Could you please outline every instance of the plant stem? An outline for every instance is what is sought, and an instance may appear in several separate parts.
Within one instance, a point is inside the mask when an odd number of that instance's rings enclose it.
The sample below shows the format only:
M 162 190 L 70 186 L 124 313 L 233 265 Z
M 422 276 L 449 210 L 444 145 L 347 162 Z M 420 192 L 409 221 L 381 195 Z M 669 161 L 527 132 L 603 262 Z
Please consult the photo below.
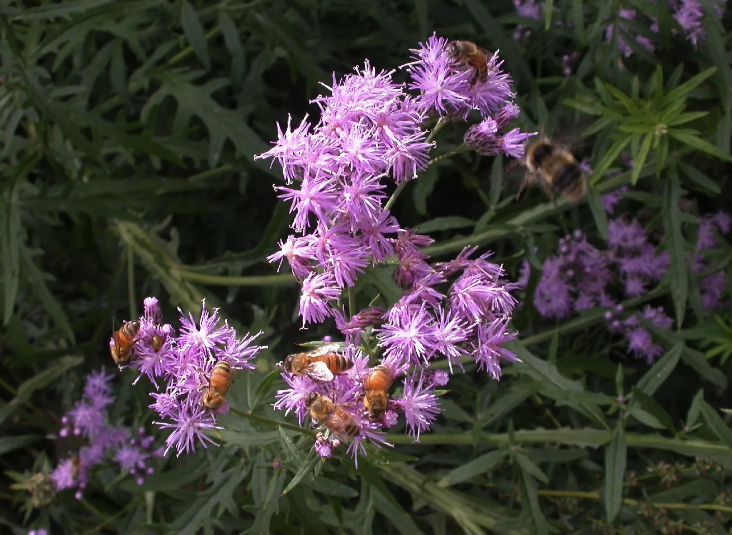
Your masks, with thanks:
M 470 150 L 464 143 L 452 151 L 443 154 L 436 157 L 428 162 L 428 165 L 431 165 L 445 159 Z
M 134 252 L 131 247 L 127 246 L 127 272 L 128 296 L 130 311 L 130 318 L 138 318 L 136 308 L 137 301 L 135 295 L 134 265 Z
M 535 444 L 548 443 L 597 448 L 606 444 L 610 441 L 612 432 L 596 429 L 581 429 L 577 430 L 564 428 L 565 429 L 548 430 L 544 429 L 524 431 L 514 431 L 514 444 Z M 727 457 L 732 457 L 732 451 L 727 446 L 699 440 L 687 440 L 672 438 L 668 438 L 657 435 L 626 434 L 626 442 L 629 447 L 642 449 L 647 448 L 673 451 L 689 456 L 721 455 Z M 448 444 L 453 445 L 467 445 L 484 444 L 509 445 L 509 433 L 495 434 L 482 434 L 476 437 L 473 433 L 463 434 L 431 434 L 421 435 L 419 444 L 426 445 Z M 393 444 L 412 444 L 412 437 L 405 435 L 392 435 L 388 434 L 386 440 Z
M 690 504 L 670 502 L 652 502 L 629 499 L 623 499 L 623 504 L 630 506 L 637 506 L 644 502 L 654 508 L 663 509 L 686 510 L 704 510 L 719 511 L 728 513 L 732 513 L 732 507 L 716 504 Z M 590 499 L 598 501 L 601 499 L 600 493 L 594 492 L 566 491 L 538 490 L 539 496 L 556 497 L 573 497 L 583 499 Z
M 198 273 L 182 269 L 178 269 L 173 271 L 182 279 L 210 285 L 227 286 L 270 286 L 293 285 L 297 284 L 297 280 L 290 274 L 283 274 L 260 276 L 223 276 Z
M 397 199 L 410 181 L 408 180 L 398 185 L 396 189 L 392 194 L 388 200 L 384 207 L 385 210 L 390 210 L 393 206 Z M 445 125 L 448 121 L 442 117 L 441 117 L 436 124 L 426 139 L 427 143 L 431 142 L 434 137 Z
M 349 313 L 352 318 L 356 313 L 356 301 L 355 288 L 351 286 L 348 289 L 349 312 Z

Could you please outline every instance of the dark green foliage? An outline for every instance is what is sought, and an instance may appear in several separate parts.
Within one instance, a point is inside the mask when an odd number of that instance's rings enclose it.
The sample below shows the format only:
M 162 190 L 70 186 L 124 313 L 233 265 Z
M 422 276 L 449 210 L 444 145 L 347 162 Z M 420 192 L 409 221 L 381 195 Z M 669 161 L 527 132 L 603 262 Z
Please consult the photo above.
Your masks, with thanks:
M 520 19 L 509 1 L 338 1 L 38 0 L 0 2 L 0 464 L 0 519 L 13 534 L 51 525 L 51 533 L 536 533 L 649 533 L 669 526 L 719 534 L 732 515 L 729 493 L 732 441 L 729 425 L 732 332 L 729 308 L 710 314 L 700 307 L 698 281 L 720 270 L 731 274 L 729 245 L 711 253 L 716 262 L 699 274 L 688 270 L 701 215 L 730 207 L 730 139 L 732 128 L 730 17 L 704 17 L 705 42 L 696 50 L 682 36 L 664 1 L 547 0 L 539 20 Z M 299 331 L 296 281 L 265 261 L 288 231 L 290 216 L 271 188 L 282 181 L 279 170 L 252 158 L 276 138 L 275 123 L 318 113 L 307 101 L 366 58 L 380 71 L 408 63 L 410 49 L 434 32 L 450 38 L 470 39 L 499 52 L 514 80 L 522 127 L 551 135 L 575 130 L 584 134 L 575 155 L 592 159 L 588 198 L 577 205 L 547 199 L 539 187 L 514 200 L 518 183 L 504 171 L 507 161 L 464 153 L 437 163 L 408 186 L 394 209 L 400 222 L 436 239 L 425 252 L 444 262 L 468 244 L 492 249 L 514 280 L 524 258 L 534 270 L 513 325 L 521 335 L 511 346 L 524 363 L 507 365 L 500 383 L 466 363 L 466 374 L 453 376 L 436 426 L 416 444 L 398 428 L 389 437 L 395 448 L 371 449 L 356 467 L 344 448 L 325 464 L 312 452 L 314 430 L 272 409 L 274 391 L 284 387 L 275 364 L 303 343 L 338 334 L 331 324 Z M 158 461 L 143 485 L 104 466 L 93 472 L 83 500 L 49 490 L 47 474 L 80 443 L 57 438 L 61 417 L 79 398 L 85 374 L 101 367 L 113 370 L 107 344 L 113 323 L 136 317 L 146 295 L 157 295 L 171 324 L 178 308 L 196 313 L 203 297 L 236 327 L 265 331 L 266 352 L 252 374 L 239 374 L 227 397 L 234 409 L 220 420 L 223 430 L 210 433 L 222 446 Z M 590 309 L 556 322 L 541 318 L 532 303 L 543 260 L 556 251 L 558 239 L 578 228 L 602 249 L 609 227 L 601 196 L 627 185 L 625 212 L 660 234 L 672 266 L 664 279 L 645 294 L 622 303 L 628 312 L 650 303 L 675 313 L 675 330 L 649 329 L 666 352 L 652 365 L 634 358 L 604 327 L 606 309 Z M 147 386 L 130 387 L 135 374 L 124 371 L 117 382 L 114 423 L 155 433 Z M 605 40 L 607 26 L 630 8 L 658 17 L 658 34 L 636 19 L 623 32 L 654 39 L 655 55 L 624 34 L 633 56 L 621 56 L 616 36 Z M 354 298 L 363 307 L 377 291 L 390 304 L 400 296 L 390 268 L 375 268 L 359 279 Z M 440 152 L 454 149 L 463 127 L 451 123 L 438 137 Z M 571 77 L 564 77 L 562 56 L 579 53 Z M 636 166 L 621 173 L 620 155 L 627 152 Z M 514 41 L 516 24 L 526 25 L 532 35 Z M 690 211 L 678 205 L 682 197 L 694 202 Z

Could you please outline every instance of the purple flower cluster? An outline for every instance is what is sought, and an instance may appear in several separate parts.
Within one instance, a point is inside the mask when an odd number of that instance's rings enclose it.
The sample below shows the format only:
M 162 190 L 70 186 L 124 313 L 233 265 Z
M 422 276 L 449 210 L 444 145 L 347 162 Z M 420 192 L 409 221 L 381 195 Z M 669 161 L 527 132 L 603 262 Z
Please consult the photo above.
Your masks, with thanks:
M 217 429 L 216 414 L 228 411 L 228 404 L 225 400 L 222 406 L 214 411 L 203 406 L 203 398 L 209 387 L 209 378 L 216 363 L 222 361 L 227 363 L 231 370 L 254 369 L 250 361 L 265 347 L 251 344 L 262 332 L 237 338 L 236 331 L 218 318 L 218 308 L 209 313 L 203 301 L 199 321 L 179 310 L 181 327 L 177 335 L 170 324 L 163 324 L 162 315 L 156 298 L 149 297 L 144 300 L 144 315 L 139 318 L 140 328 L 135 338 L 134 353 L 131 365 L 141 373 L 135 383 L 145 374 L 158 390 L 157 377 L 165 382 L 165 391 L 151 394 L 155 401 L 151 406 L 165 422 L 154 422 L 164 429 L 173 430 L 166 440 L 166 452 L 175 446 L 177 454 L 194 450 L 197 440 L 205 447 L 213 441 L 206 433 L 212 429 Z M 125 462 L 130 464 L 132 457 L 124 457 Z
M 623 305 L 617 305 L 610 311 L 606 312 L 605 317 L 610 332 L 620 334 L 626 338 L 628 349 L 633 356 L 637 358 L 645 357 L 649 364 L 664 353 L 663 345 L 654 343 L 650 332 L 642 326 L 640 318 L 647 320 L 654 326 L 663 330 L 670 330 L 673 325 L 673 320 L 666 315 L 662 307 L 654 308 L 646 306 L 642 313 L 635 313 L 622 319 Z
M 699 273 L 711 265 L 703 251 L 716 248 L 720 245 L 716 233 L 725 234 L 729 233 L 732 221 L 729 215 L 723 212 L 718 212 L 718 214 L 702 216 L 699 223 L 697 241 L 694 253 L 690 262 L 691 273 Z M 720 308 L 722 304 L 722 295 L 726 287 L 726 278 L 725 273 L 720 271 L 699 281 L 699 288 L 703 309 L 708 310 Z
M 77 454 L 60 462 L 50 477 L 58 491 L 69 488 L 76 489 L 76 496 L 79 500 L 87 484 L 89 471 L 94 466 L 103 462 L 117 463 L 121 469 L 137 477 L 137 484 L 142 485 L 145 475 L 152 474 L 153 468 L 148 466 L 149 459 L 162 456 L 162 450 L 154 448 L 154 437 L 145 435 L 144 429 L 139 430 L 139 437 L 130 439 L 131 434 L 128 428 L 119 426 L 111 426 L 108 422 L 107 407 L 113 403 L 114 399 L 110 382 L 114 376 L 105 374 L 103 370 L 98 372 L 92 372 L 87 376 L 82 399 L 62 419 L 63 426 L 59 433 L 60 437 L 77 437 L 86 439 L 88 443 L 80 448 Z
M 665 251 L 656 256 L 654 246 L 649 243 L 646 231 L 634 220 L 629 223 L 619 219 L 609 221 L 608 236 L 608 250 L 601 251 L 588 242 L 582 232 L 578 231 L 560 240 L 558 254 L 547 258 L 534 296 L 534 305 L 542 316 L 552 318 L 568 317 L 572 312 L 597 306 L 612 308 L 607 318 L 610 331 L 627 337 L 629 350 L 636 356 L 644 356 L 650 360 L 658 356 L 659 346 L 653 344 L 650 333 L 641 326 L 634 315 L 621 322 L 619 315 L 624 311 L 617 303 L 617 295 L 624 297 L 636 297 L 646 292 L 649 284 L 662 278 L 668 267 L 668 255 Z M 658 326 L 662 328 L 669 320 L 664 315 Z
M 706 35 L 702 26 L 701 20 L 704 15 L 704 10 L 699 0 L 682 0 L 677 6 L 673 17 L 682 29 L 684 33 L 685 38 L 690 41 L 695 48 L 699 46 L 706 38 Z M 715 12 L 716 17 L 722 18 L 726 5 L 726 0 L 709 0 Z
M 385 443 L 381 430 L 394 426 L 403 413 L 407 432 L 416 438 L 429 429 L 439 412 L 436 387 L 447 384 L 448 374 L 425 370 L 435 359 L 444 355 L 451 370 L 469 356 L 496 379 L 501 376 L 499 358 L 518 360 L 501 345 L 516 337 L 507 326 L 516 303 L 502 267 L 487 261 L 488 254 L 472 259 L 477 248 L 467 248 L 451 262 L 432 264 L 420 249 L 433 243 L 430 238 L 401 227 L 384 204 L 388 176 L 398 185 L 414 178 L 430 164 L 428 154 L 433 145 L 424 127 L 430 116 L 439 118 L 438 126 L 447 120 L 467 119 L 472 109 L 480 112 L 481 122 L 469 127 L 464 137 L 464 146 L 486 155 L 506 154 L 523 158 L 523 143 L 530 135 L 515 129 L 503 132 L 520 111 L 512 102 L 511 77 L 502 71 L 497 53 L 486 58 L 487 80 L 474 82 L 473 68 L 450 59 L 448 40 L 433 36 L 413 51 L 413 61 L 404 66 L 412 78 L 407 88 L 419 92 L 415 96 L 392 82 L 391 72 L 377 72 L 369 64 L 337 82 L 334 75 L 329 97 L 317 97 L 321 120 L 313 127 L 305 119 L 294 131 L 289 122 L 272 149 L 254 158 L 270 157 L 279 160 L 287 185 L 297 182 L 298 188 L 276 187 L 296 215 L 292 228 L 303 236 L 289 236 L 269 259 L 273 263 L 286 259 L 301 285 L 300 310 L 303 326 L 333 317 L 346 342 L 340 347 L 354 367 L 327 380 L 304 373 L 282 373 L 289 388 L 278 391 L 275 408 L 296 414 L 301 426 L 309 412 L 305 402 L 314 393 L 327 397 L 359 428 L 348 449 L 354 455 L 365 452 L 364 439 L 378 446 Z M 404 290 L 400 299 L 387 310 L 374 306 L 346 313 L 341 301 L 344 288 L 354 286 L 357 278 L 370 264 L 395 263 L 394 281 Z M 365 386 L 376 365 L 369 367 L 369 356 L 382 355 L 379 364 L 387 369 L 392 383 L 404 375 L 402 394 L 389 399 L 387 410 L 376 416 L 364 407 Z M 341 441 L 326 418 L 328 432 L 319 434 L 314 448 L 323 457 L 329 457 Z
M 636 20 L 636 9 L 621 9 L 617 14 L 617 22 L 608 24 L 606 28 L 605 35 L 607 42 L 617 38 L 617 47 L 624 56 L 629 57 L 633 52 L 631 48 L 627 43 L 624 36 L 630 36 L 634 37 L 635 41 L 652 53 L 656 49 L 648 37 L 640 35 L 634 35 L 628 26 L 623 23 L 623 20 Z M 655 18 L 648 16 L 651 21 L 650 30 L 656 33 L 658 32 L 658 22 Z
M 653 343 L 651 333 L 642 326 L 641 317 L 661 329 L 669 330 L 673 322 L 661 309 L 646 308 L 642 314 L 623 315 L 623 306 L 618 304 L 618 299 L 639 297 L 647 293 L 651 285 L 656 284 L 663 278 L 670 264 L 667 250 L 656 254 L 656 245 L 650 242 L 648 232 L 637 220 L 627 221 L 621 217 L 608 222 L 607 250 L 602 251 L 587 242 L 580 230 L 560 240 L 558 253 L 546 259 L 534 299 L 534 305 L 542 316 L 549 318 L 561 318 L 569 316 L 572 312 L 596 306 L 611 308 L 606 314 L 609 331 L 626 337 L 629 351 L 636 357 L 646 357 L 650 362 L 662 353 L 662 346 Z M 707 215 L 700 218 L 696 251 L 689 259 L 689 267 L 692 273 L 698 273 L 711 265 L 704 251 L 718 247 L 718 233 L 727 234 L 732 226 L 732 219 L 725 213 L 721 212 L 711 216 Z M 725 274 L 721 272 L 702 279 L 699 284 L 703 309 L 708 310 L 720 307 L 726 284 Z M 602 198 L 606 208 L 612 213 L 619 198 L 620 191 Z

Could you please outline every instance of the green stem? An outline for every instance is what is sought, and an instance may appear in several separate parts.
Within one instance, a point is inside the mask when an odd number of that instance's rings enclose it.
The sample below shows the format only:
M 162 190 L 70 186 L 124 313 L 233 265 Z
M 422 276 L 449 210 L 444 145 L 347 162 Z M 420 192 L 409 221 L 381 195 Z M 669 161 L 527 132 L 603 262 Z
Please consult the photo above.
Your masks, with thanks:
M 210 285 L 223 286 L 270 286 L 293 285 L 297 284 L 297 280 L 290 274 L 284 274 L 261 276 L 220 276 L 194 272 L 182 269 L 173 269 L 172 271 L 179 276 L 180 279 L 197 282 Z
M 549 430 L 514 431 L 514 444 L 539 444 L 546 443 L 571 445 L 596 448 L 607 444 L 611 438 L 612 432 L 595 429 L 565 429 Z M 663 437 L 658 435 L 626 434 L 626 442 L 629 447 L 641 449 L 656 449 L 672 451 L 683 454 L 693 456 L 721 455 L 727 457 L 732 457 L 732 450 L 724 445 L 698 440 L 687 440 Z M 478 444 L 509 445 L 509 433 L 495 434 L 482 434 L 477 437 L 473 434 L 440 434 L 433 433 L 420 436 L 419 445 L 473 445 Z M 412 437 L 405 435 L 387 435 L 386 441 L 395 444 L 412 444 Z
M 443 154 L 432 159 L 428 162 L 428 166 L 438 162 L 442 160 L 470 150 L 472 150 L 464 144 L 463 144 L 458 147 L 452 151 Z
M 386 210 L 390 210 L 409 182 L 408 180 L 398 185 L 396 189 L 388 200 L 384 207 Z M 442 117 L 441 117 L 436 124 L 428 136 L 426 140 L 427 143 L 431 142 L 434 137 L 445 125 L 448 121 Z
M 136 306 L 137 302 L 135 295 L 134 265 L 134 252 L 132 248 L 128 246 L 127 249 L 127 259 L 128 297 L 130 309 L 130 318 L 137 318 Z
M 348 290 L 349 312 L 351 317 L 357 313 L 356 306 L 356 302 L 355 287 L 349 287 Z
M 716 504 L 690 504 L 671 502 L 651 502 L 628 499 L 623 499 L 624 504 L 630 506 L 637 506 L 644 502 L 654 508 L 662 509 L 685 510 L 704 510 L 719 511 L 728 513 L 732 513 L 732 507 Z M 564 491 L 540 490 L 538 492 L 539 496 L 556 497 L 565 497 L 585 499 L 600 500 L 600 493 L 596 492 Z
M 317 430 L 304 428 L 299 426 L 283 422 L 273 420 L 253 414 L 248 411 L 242 411 L 233 407 L 230 407 L 229 411 L 250 421 L 274 427 L 278 427 L 314 437 L 316 436 Z
M 213 176 L 231 171 L 235 169 L 235 167 L 227 164 L 217 168 L 208 170 L 188 177 L 188 182 L 193 182 L 204 179 L 209 178 Z

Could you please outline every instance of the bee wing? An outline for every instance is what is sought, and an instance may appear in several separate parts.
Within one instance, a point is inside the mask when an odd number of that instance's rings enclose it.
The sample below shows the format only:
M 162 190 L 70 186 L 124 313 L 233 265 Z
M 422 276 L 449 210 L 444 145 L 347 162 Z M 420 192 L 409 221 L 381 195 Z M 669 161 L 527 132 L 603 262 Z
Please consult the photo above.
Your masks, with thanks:
M 486 55 L 488 60 L 489 60 L 493 57 L 494 53 L 494 52 L 491 51 L 476 45 L 478 49 Z
M 338 344 L 333 343 L 327 344 L 312 350 L 306 352 L 309 356 L 316 357 L 324 355 L 328 353 L 334 352 L 338 352 L 341 348 Z
M 321 361 L 317 361 L 308 365 L 305 370 L 307 375 L 311 378 L 317 381 L 324 382 L 329 382 L 333 381 L 334 377 L 333 373 L 329 369 L 326 363 Z

